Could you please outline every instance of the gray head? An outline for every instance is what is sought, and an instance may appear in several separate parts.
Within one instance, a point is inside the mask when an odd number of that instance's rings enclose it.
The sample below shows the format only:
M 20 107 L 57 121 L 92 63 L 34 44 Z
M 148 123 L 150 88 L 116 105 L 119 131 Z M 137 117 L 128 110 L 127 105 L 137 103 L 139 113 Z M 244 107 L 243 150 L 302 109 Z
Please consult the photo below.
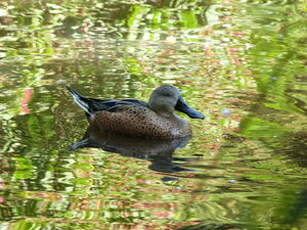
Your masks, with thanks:
M 148 103 L 151 109 L 160 114 L 171 114 L 176 110 L 185 113 L 190 117 L 193 118 L 204 119 L 204 115 L 189 107 L 185 102 L 181 96 L 179 90 L 175 87 L 171 85 L 162 85 L 154 90 L 151 95 Z

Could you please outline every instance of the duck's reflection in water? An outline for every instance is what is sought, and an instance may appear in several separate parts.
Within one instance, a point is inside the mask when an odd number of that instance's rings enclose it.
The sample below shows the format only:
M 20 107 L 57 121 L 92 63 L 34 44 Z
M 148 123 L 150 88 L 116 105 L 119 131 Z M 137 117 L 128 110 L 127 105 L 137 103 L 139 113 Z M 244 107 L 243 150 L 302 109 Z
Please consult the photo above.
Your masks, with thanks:
M 119 154 L 123 156 L 138 158 L 147 160 L 151 162 L 150 169 L 155 171 L 167 173 L 171 173 L 183 171 L 191 171 L 188 169 L 186 169 L 180 166 L 180 163 L 173 163 L 173 159 L 172 155 L 176 149 L 184 147 L 189 142 L 190 136 L 182 138 L 168 140 L 164 139 L 146 139 L 130 137 L 120 135 L 112 133 L 108 133 L 104 132 L 94 125 L 90 125 L 87 130 L 82 140 L 76 143 L 70 147 L 70 150 L 74 150 L 80 148 L 88 147 L 95 148 L 100 148 L 106 151 Z M 185 159 L 176 158 L 176 162 L 185 161 Z

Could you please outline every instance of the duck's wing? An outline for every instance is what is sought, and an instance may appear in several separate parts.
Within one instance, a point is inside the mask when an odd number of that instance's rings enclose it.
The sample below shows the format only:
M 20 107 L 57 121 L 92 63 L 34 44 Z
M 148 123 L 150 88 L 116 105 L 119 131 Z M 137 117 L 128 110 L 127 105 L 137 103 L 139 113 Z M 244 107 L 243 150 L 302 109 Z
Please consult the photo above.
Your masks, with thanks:
M 72 88 L 67 86 L 66 88 L 68 89 L 74 99 L 75 103 L 79 105 L 88 115 L 90 115 L 98 111 L 107 111 L 114 112 L 119 108 L 124 105 L 134 105 L 148 107 L 147 103 L 141 100 L 133 99 L 98 99 L 85 97 L 80 94 L 75 90 Z
M 133 99 L 110 99 L 112 100 L 108 100 L 102 103 L 98 103 L 96 112 L 97 111 L 105 110 L 111 112 L 115 112 L 120 108 L 123 106 L 131 105 L 135 106 L 148 107 L 148 104 L 145 102 L 141 100 Z M 100 109 L 103 107 L 105 109 Z

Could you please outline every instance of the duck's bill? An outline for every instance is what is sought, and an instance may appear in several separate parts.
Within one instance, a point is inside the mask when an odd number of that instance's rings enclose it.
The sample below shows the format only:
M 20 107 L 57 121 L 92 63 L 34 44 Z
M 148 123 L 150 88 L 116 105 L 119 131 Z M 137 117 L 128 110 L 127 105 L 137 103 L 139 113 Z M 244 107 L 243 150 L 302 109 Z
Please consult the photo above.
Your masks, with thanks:
M 191 118 L 204 119 L 205 117 L 204 115 L 188 106 L 181 96 L 180 96 L 175 107 L 176 110 L 182 112 L 186 114 Z

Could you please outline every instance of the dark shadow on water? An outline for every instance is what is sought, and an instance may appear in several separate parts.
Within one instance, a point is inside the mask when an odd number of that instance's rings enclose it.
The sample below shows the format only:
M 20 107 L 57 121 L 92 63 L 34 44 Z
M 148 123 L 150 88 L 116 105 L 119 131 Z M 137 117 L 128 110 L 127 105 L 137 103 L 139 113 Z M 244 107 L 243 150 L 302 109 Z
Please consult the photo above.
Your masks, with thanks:
M 167 173 L 172 173 L 191 170 L 184 168 L 180 166 L 180 163 L 173 163 L 173 159 L 172 155 L 176 149 L 186 146 L 190 138 L 190 136 L 182 138 L 172 139 L 169 140 L 165 139 L 144 139 L 137 137 L 130 137 L 116 134 L 112 133 L 107 133 L 102 131 L 97 127 L 91 124 L 87 129 L 85 134 L 81 141 L 74 144 L 70 147 L 70 150 L 75 150 L 79 148 L 99 148 L 104 150 L 108 152 L 117 153 L 123 156 L 130 157 L 147 160 L 152 163 L 149 167 L 149 169 L 160 172 Z M 183 158 L 176 158 L 175 161 L 186 161 L 189 159 Z
M 204 224 L 198 224 L 181 228 L 177 229 L 180 230 L 236 230 L 245 229 L 242 227 L 238 224 L 221 224 L 211 223 L 208 223 Z

